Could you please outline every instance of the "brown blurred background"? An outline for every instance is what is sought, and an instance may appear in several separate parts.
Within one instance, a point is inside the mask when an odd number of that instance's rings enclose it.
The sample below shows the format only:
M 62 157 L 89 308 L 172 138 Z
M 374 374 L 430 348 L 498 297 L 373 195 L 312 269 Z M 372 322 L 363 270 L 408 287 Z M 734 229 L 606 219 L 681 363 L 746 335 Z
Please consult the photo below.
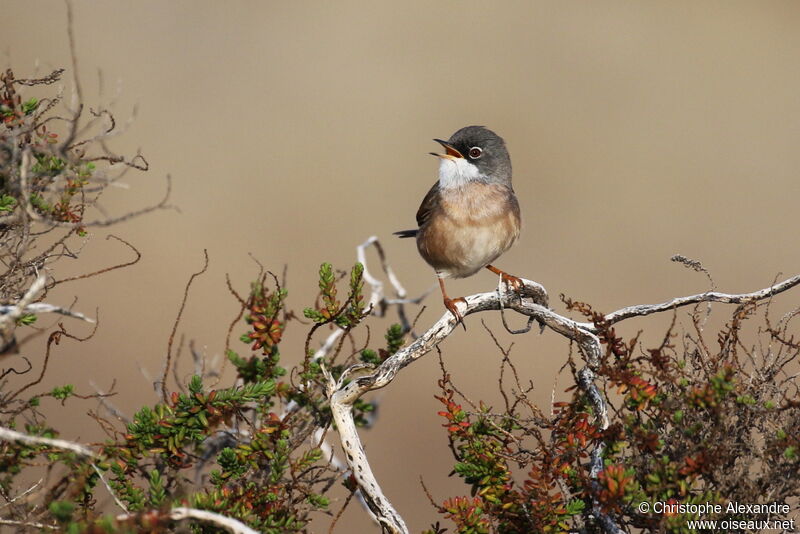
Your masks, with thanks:
M 723 291 L 744 292 L 767 286 L 779 274 L 800 272 L 796 222 L 800 179 L 800 5 L 796 2 L 393 2 L 234 2 L 142 0 L 74 3 L 76 46 L 86 105 L 97 107 L 118 97 L 112 108 L 121 122 L 138 106 L 138 118 L 112 148 L 131 155 L 140 146 L 152 170 L 128 177 L 131 190 L 109 192 L 103 207 L 116 214 L 160 200 L 167 172 L 174 177 L 173 201 L 182 210 L 155 213 L 109 230 L 135 244 L 144 257 L 136 266 L 65 286 L 47 298 L 89 313 L 100 307 L 101 327 L 92 342 L 58 346 L 48 373 L 49 386 L 71 382 L 86 393 L 91 379 L 106 388 L 117 377 L 115 404 L 128 413 L 156 399 L 138 366 L 158 376 L 186 279 L 202 265 L 202 249 L 210 251 L 210 268 L 192 290 L 180 331 L 210 357 L 221 354 L 227 328 L 238 307 L 225 288 L 225 272 L 243 292 L 257 269 L 248 252 L 277 272 L 287 265 L 291 307 L 299 311 L 313 302 L 317 267 L 323 260 L 345 269 L 355 261 L 354 246 L 373 233 L 381 237 L 395 269 L 413 296 L 431 288 L 435 279 L 410 242 L 393 239 L 391 231 L 412 227 L 418 203 L 436 177 L 432 137 L 445 137 L 467 124 L 484 124 L 506 137 L 525 224 L 520 242 L 498 263 L 504 270 L 543 282 L 559 311 L 558 293 L 587 301 L 602 311 L 706 290 L 705 277 L 668 261 L 676 252 L 702 261 Z M 418 486 L 421 475 L 437 500 L 469 490 L 447 475 L 452 465 L 434 398 L 439 371 L 434 354 L 409 367 L 378 398 L 382 401 L 376 427 L 364 434 L 369 457 L 385 491 L 415 532 L 439 519 Z M 50 1 L 4 0 L 0 53 L 20 78 L 70 66 L 64 4 Z M 467 318 L 468 332 L 458 331 L 443 344 L 445 360 L 461 390 L 473 398 L 497 402 L 498 353 L 476 316 Z M 510 336 L 492 313 L 484 317 L 505 346 L 514 341 L 513 357 L 524 379 L 532 380 L 546 412 L 552 389 L 561 392 L 571 379 L 558 373 L 568 346 L 552 334 Z M 92 232 L 79 265 L 62 264 L 63 275 L 124 261 L 130 253 L 99 229 Z M 85 412 L 96 404 L 74 401 L 61 411 L 63 438 L 85 441 L 103 438 Z M 493 289 L 496 278 L 488 272 L 448 286 L 454 296 Z M 350 506 L 340 531 L 375 531 L 362 509 Z M 294 324 L 282 349 L 287 363 L 299 360 L 304 327 Z M 442 314 L 441 300 L 433 294 L 419 324 L 423 328 Z M 42 357 L 44 335 L 22 348 L 35 362 Z M 326 531 L 330 520 L 320 515 L 313 531 Z M 89 332 L 85 325 L 67 322 L 73 333 Z M 797 292 L 784 297 L 788 305 L 798 302 Z M 659 340 L 663 327 L 647 333 Z

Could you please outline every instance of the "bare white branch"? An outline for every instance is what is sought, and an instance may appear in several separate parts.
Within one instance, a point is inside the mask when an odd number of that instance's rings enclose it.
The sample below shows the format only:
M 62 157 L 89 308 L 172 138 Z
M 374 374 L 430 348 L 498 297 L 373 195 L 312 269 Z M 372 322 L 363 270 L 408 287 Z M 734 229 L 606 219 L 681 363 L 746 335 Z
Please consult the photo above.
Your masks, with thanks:
M 401 349 L 367 375 L 355 376 L 355 372 L 365 370 L 365 365 L 351 366 L 337 381 L 326 371 L 328 384 L 326 392 L 329 398 L 333 416 L 347 461 L 355 477 L 372 517 L 385 529 L 394 534 L 407 534 L 408 529 L 400 515 L 384 495 L 368 461 L 356 427 L 352 412 L 353 403 L 368 391 L 381 388 L 389 384 L 401 369 L 426 354 L 447 337 L 457 325 L 454 316 L 448 312 L 426 332 L 409 345 Z M 500 309 L 501 300 L 510 296 L 492 292 L 466 297 L 466 307 L 459 303 L 459 310 L 463 316 L 488 309 Z M 543 287 L 534 282 L 525 280 L 524 299 L 515 296 L 511 297 L 520 305 L 525 301 L 543 315 L 556 316 L 546 308 L 534 303 L 531 297 L 536 296 L 541 300 L 546 294 Z M 561 328 L 571 331 L 574 321 L 562 317 L 565 321 L 562 326 L 552 319 L 553 328 Z M 505 307 L 513 307 L 511 302 L 506 302 Z M 593 334 L 586 336 L 597 339 Z
M 78 312 L 74 312 L 64 308 L 50 304 L 33 302 L 38 296 L 44 288 L 46 283 L 46 275 L 41 272 L 25 293 L 22 298 L 12 305 L 4 305 L 0 306 L 0 338 L 2 338 L 2 346 L 5 347 L 12 343 L 18 320 L 26 314 L 33 313 L 56 313 L 76 318 L 92 323 L 96 321 Z
M 103 483 L 107 490 L 114 500 L 117 505 L 125 512 L 127 513 L 128 511 L 127 507 L 123 504 L 104 477 L 100 469 L 93 463 L 92 466 L 94 470 L 100 479 Z
M 79 312 L 76 312 L 62 307 L 46 303 L 31 303 L 22 308 L 18 305 L 9 306 L 5 305 L 0 306 L 0 316 L 6 316 L 21 310 L 21 315 L 32 313 L 54 313 L 82 320 L 91 323 L 95 323 L 95 320 Z
M 394 534 L 408 534 L 408 529 L 402 518 L 382 492 L 368 462 L 358 434 L 352 412 L 352 402 L 338 402 L 335 397 L 341 390 L 342 381 L 336 382 L 323 365 L 323 372 L 327 381 L 327 394 L 330 400 L 332 414 L 340 436 L 341 444 L 346 456 L 348 464 L 357 482 L 365 504 L 374 520 L 379 523 L 384 531 Z
M 800 274 L 784 281 L 754 292 L 741 294 L 730 294 L 713 291 L 689 296 L 679 297 L 659 304 L 639 305 L 626 307 L 606 315 L 605 319 L 608 323 L 613 324 L 632 317 L 639 317 L 661 312 L 668 311 L 685 306 L 705 302 L 714 302 L 734 304 L 763 300 L 792 288 L 800 284 Z M 582 328 L 594 330 L 594 326 L 589 323 L 581 323 Z
M 404 304 L 411 303 L 419 303 L 427 295 L 429 291 L 415 299 L 407 300 L 407 293 L 388 262 L 385 252 L 377 236 L 372 236 L 356 248 L 357 252 L 357 261 L 361 263 L 364 269 L 363 274 L 364 281 L 368 283 L 372 290 L 368 303 L 372 314 L 382 317 L 389 306 L 397 305 L 398 316 L 402 327 L 407 332 L 411 328 L 405 312 Z M 368 263 L 366 257 L 366 251 L 370 246 L 374 247 L 379 257 L 381 268 L 392 286 L 395 297 L 390 299 L 385 295 L 383 282 L 373 276 L 368 268 Z
M 85 446 L 77 443 L 59 439 L 55 439 L 30 435 L 18 432 L 4 427 L 0 427 L 0 440 L 9 441 L 20 442 L 32 445 L 44 445 L 63 450 L 74 452 L 80 456 L 92 460 L 99 458 L 92 450 Z M 92 466 L 111 495 L 119 507 L 127 512 L 127 508 L 123 504 L 116 495 L 103 476 L 99 468 L 92 462 Z
M 388 532 L 404 534 L 409 531 L 402 518 L 384 495 L 369 464 L 354 422 L 352 408 L 355 401 L 367 392 L 387 386 L 401 369 L 428 353 L 449 335 L 458 324 L 452 314 L 447 311 L 439 320 L 417 339 L 391 356 L 379 366 L 360 376 L 356 373 L 364 371 L 364 365 L 354 366 L 347 370 L 337 382 L 326 372 L 328 397 L 346 458 L 373 516 Z M 457 303 L 462 317 L 482 311 L 508 309 L 513 310 L 534 320 L 576 343 L 587 366 L 578 372 L 578 384 L 586 393 L 595 410 L 601 430 L 608 428 L 609 423 L 605 399 L 596 384 L 594 371 L 599 367 L 603 353 L 597 327 L 591 323 L 578 322 L 546 308 L 547 294 L 542 286 L 532 281 L 523 279 L 523 287 L 519 294 L 510 294 L 499 291 L 474 295 L 465 298 L 465 303 Z M 740 303 L 765 299 L 800 284 L 800 274 L 785 281 L 755 292 L 738 295 L 712 292 L 677 298 L 661 304 L 626 307 L 605 316 L 605 322 L 616 323 L 626 319 L 671 310 L 677 307 L 704 302 Z M 593 514 L 606 532 L 615 534 L 623 532 L 595 501 L 593 508 Z M 603 444 L 598 444 L 592 454 L 590 471 L 593 478 L 602 470 Z
M 42 483 L 43 479 L 39 479 L 39 481 L 34 484 L 23 492 L 8 500 L 0 509 L 4 509 L 37 489 Z
M 170 517 L 174 520 L 194 519 L 215 524 L 224 528 L 235 534 L 259 534 L 257 531 L 247 526 L 238 520 L 212 512 L 184 507 L 179 507 L 171 509 Z
M 15 305 L 9 306 L 5 306 L 6 312 L 0 318 L 0 330 L 5 338 L 7 332 L 12 332 L 17 320 L 24 315 L 26 309 L 39 294 L 45 286 L 46 278 L 45 274 L 40 274 L 23 296 Z
M 94 389 L 97 394 L 97 398 L 102 406 L 105 407 L 108 412 L 119 420 L 126 424 L 130 422 L 130 419 L 107 398 L 107 393 L 103 390 L 93 381 L 89 381 L 90 386 Z
M 95 458 L 96 456 L 92 450 L 80 444 L 64 440 L 29 435 L 12 430 L 4 427 L 0 427 L 0 440 L 15 442 L 20 442 L 32 445 L 46 445 L 55 448 L 74 452 L 80 456 L 86 458 Z
M 169 517 L 173 520 L 178 521 L 190 519 L 210 523 L 223 528 L 234 534 L 260 534 L 259 532 L 249 527 L 243 523 L 235 519 L 213 512 L 185 507 L 175 507 L 169 513 Z M 119 521 L 125 521 L 132 516 L 128 514 L 122 514 L 115 517 Z
M 25 527 L 34 528 L 42 530 L 50 530 L 54 531 L 59 530 L 59 527 L 55 526 L 38 523 L 19 521 L 12 520 L 0 518 L 0 525 L 7 525 L 17 527 Z
M 405 313 L 403 305 L 409 302 L 419 302 L 425 295 L 411 301 L 406 299 L 407 293 L 389 264 L 382 246 L 377 236 L 372 236 L 356 247 L 357 259 L 363 267 L 363 280 L 370 288 L 370 296 L 367 302 L 366 314 L 383 317 L 388 307 L 396 304 L 400 321 L 405 330 L 411 329 Z M 395 299 L 387 299 L 384 290 L 384 283 L 373 275 L 369 269 L 365 251 L 370 247 L 374 247 L 379 257 L 381 268 L 386 275 L 394 291 Z M 319 428 L 314 432 L 312 440 L 318 442 L 325 458 L 334 468 L 340 471 L 345 471 L 347 467 L 335 454 L 333 449 L 323 437 L 325 433 L 323 428 Z M 335 325 L 333 330 L 318 349 L 314 352 L 313 361 L 322 361 L 338 343 L 345 330 Z M 282 416 L 298 408 L 296 401 L 291 401 L 287 406 Z M 370 506 L 369 502 L 364 499 L 363 493 L 359 496 L 359 500 L 363 505 Z M 347 370 L 345 374 L 351 373 L 356 365 Z

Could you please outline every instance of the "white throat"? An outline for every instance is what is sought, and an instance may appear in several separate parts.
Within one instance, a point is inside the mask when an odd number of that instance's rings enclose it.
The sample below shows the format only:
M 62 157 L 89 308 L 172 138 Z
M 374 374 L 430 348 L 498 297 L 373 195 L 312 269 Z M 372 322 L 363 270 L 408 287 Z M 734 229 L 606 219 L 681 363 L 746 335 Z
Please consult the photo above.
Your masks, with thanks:
M 442 189 L 457 188 L 462 187 L 470 182 L 478 180 L 485 180 L 486 176 L 480 172 L 477 166 L 473 165 L 464 158 L 442 158 L 440 162 L 439 173 L 439 187 Z

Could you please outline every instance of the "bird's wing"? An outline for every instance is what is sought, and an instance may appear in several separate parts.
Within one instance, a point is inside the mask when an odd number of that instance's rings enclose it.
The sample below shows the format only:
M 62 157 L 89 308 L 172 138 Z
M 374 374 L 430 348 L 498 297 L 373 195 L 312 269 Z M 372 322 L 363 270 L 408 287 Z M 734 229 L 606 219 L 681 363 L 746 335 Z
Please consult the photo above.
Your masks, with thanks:
M 439 182 L 437 181 L 428 192 L 424 198 L 416 214 L 416 219 L 418 227 L 422 227 L 430 218 L 432 212 L 438 207 L 440 199 Z

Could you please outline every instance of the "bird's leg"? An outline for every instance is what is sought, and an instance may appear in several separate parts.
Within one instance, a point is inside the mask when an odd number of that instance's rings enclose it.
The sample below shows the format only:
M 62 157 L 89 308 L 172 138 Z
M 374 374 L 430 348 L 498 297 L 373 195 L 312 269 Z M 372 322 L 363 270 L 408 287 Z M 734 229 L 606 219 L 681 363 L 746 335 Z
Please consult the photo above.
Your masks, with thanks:
M 521 279 L 515 276 L 509 274 L 489 264 L 485 267 L 492 272 L 501 276 L 502 280 L 513 289 L 517 294 L 524 286 L 524 285 Z
M 463 317 L 459 311 L 457 307 L 456 302 L 460 301 L 466 303 L 466 301 L 462 298 L 451 299 L 447 296 L 446 292 L 443 278 L 437 275 L 439 283 L 443 297 L 443 301 L 444 305 L 454 316 L 456 318 L 457 324 L 460 323 L 466 332 L 466 327 L 463 321 Z

